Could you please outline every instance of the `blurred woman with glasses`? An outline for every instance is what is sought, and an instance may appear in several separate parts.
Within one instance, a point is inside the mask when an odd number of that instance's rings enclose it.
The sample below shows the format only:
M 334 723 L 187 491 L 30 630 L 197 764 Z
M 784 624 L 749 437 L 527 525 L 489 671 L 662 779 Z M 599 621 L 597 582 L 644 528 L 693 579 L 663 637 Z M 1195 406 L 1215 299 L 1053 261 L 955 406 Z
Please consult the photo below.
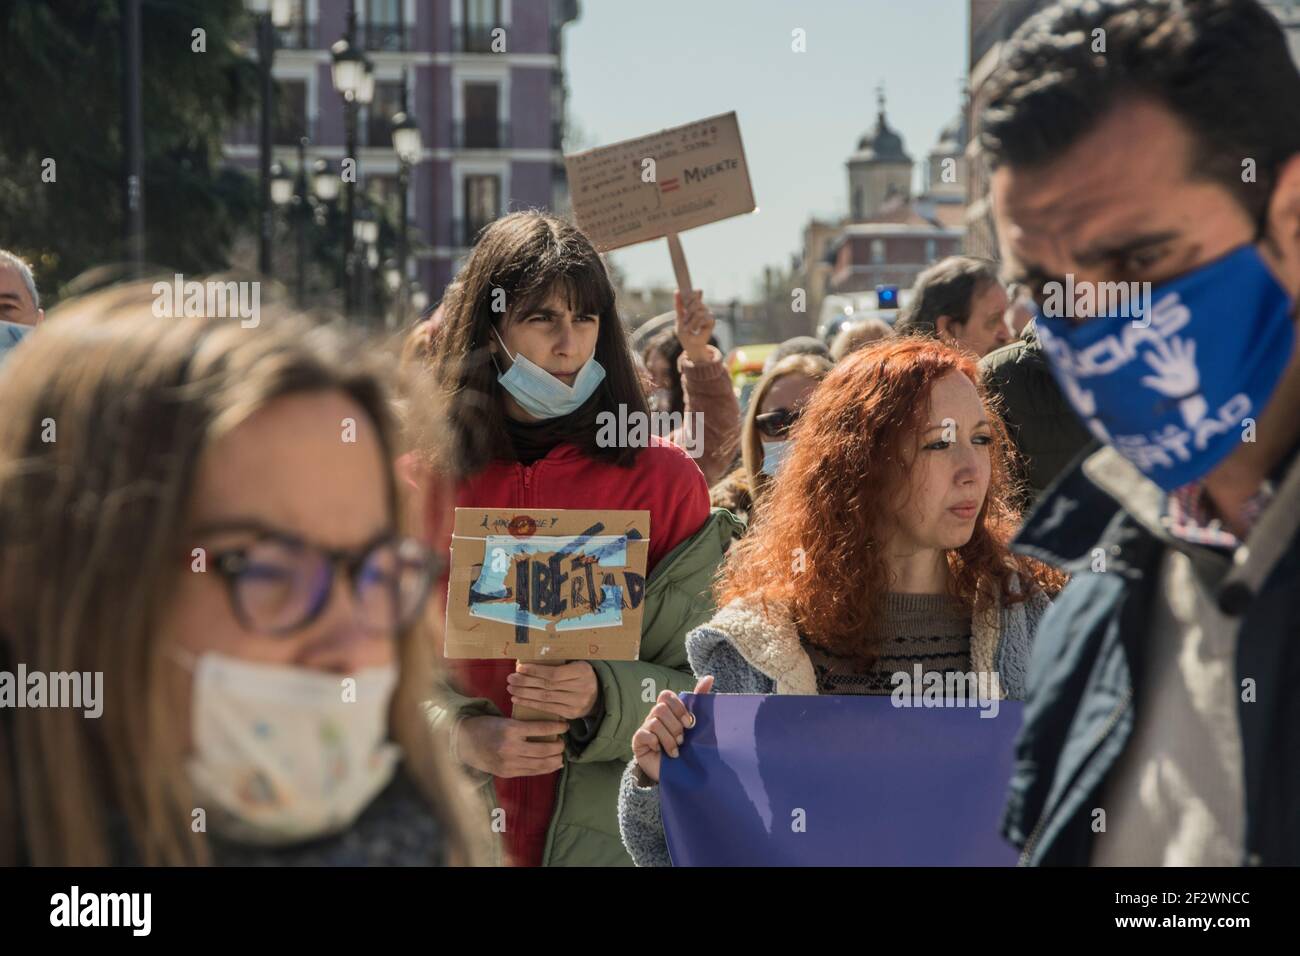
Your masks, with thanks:
M 710 490 L 711 505 L 724 508 L 747 520 L 753 507 L 787 456 L 791 447 L 788 433 L 820 381 L 831 371 L 832 364 L 822 357 L 811 354 L 795 354 L 782 359 L 760 379 L 751 396 L 741 430 L 741 450 L 743 464 Z
M 0 670 L 80 675 L 84 695 L 94 685 L 98 714 L 73 706 L 0 710 L 0 765 L 17 769 L 0 780 L 0 863 L 68 864 L 417 865 L 479 862 L 487 859 L 467 783 L 452 768 L 420 709 L 433 677 L 429 638 L 415 627 L 437 569 L 426 547 L 400 535 L 391 461 L 395 442 L 382 382 L 332 331 L 289 316 L 268 318 L 254 331 L 232 319 L 155 318 L 141 287 L 106 291 L 67 306 L 15 353 L 0 381 Z

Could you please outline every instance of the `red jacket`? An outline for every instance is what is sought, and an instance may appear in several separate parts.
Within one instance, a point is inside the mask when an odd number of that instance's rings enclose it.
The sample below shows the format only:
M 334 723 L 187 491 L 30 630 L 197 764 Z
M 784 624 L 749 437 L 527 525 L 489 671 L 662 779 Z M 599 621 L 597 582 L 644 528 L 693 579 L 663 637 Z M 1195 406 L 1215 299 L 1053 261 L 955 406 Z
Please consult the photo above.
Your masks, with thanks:
M 625 468 L 586 457 L 575 445 L 561 444 L 530 466 L 499 460 L 455 488 L 456 507 L 648 510 L 650 515 L 647 573 L 677 545 L 695 533 L 707 520 L 710 509 L 706 482 L 695 462 L 679 447 L 653 436 L 649 447 L 640 451 L 632 468 Z M 505 853 L 517 865 L 539 866 L 554 808 L 559 772 L 547 775 L 494 779 L 496 797 L 507 821 L 504 838 Z M 506 716 L 512 712 L 505 678 L 516 669 L 512 660 L 444 660 L 447 677 L 457 693 L 490 699 Z M 437 501 L 437 488 L 430 488 L 424 516 L 427 543 L 445 553 L 450 546 L 450 526 L 444 503 Z

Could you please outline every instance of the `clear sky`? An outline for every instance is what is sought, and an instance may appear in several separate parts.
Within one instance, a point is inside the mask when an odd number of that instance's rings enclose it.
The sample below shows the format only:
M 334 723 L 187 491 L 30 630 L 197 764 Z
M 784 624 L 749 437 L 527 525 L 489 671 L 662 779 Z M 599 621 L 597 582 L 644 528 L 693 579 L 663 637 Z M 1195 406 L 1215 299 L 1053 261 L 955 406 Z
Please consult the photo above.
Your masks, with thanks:
M 785 265 L 800 246 L 803 225 L 811 215 L 843 215 L 847 209 L 846 161 L 861 134 L 875 125 L 877 84 L 885 84 L 889 124 L 899 131 L 914 162 L 923 160 L 943 127 L 957 115 L 966 68 L 967 2 L 956 0 L 581 0 L 581 18 L 565 28 L 564 62 L 570 91 L 569 116 L 582 133 L 581 148 L 602 145 L 731 110 L 737 111 L 759 212 L 688 231 L 681 237 L 695 283 L 713 300 L 749 297 L 765 265 Z M 613 253 L 632 286 L 672 283 L 672 269 L 665 242 L 656 241 Z M 807 52 L 791 51 L 793 29 L 805 30 Z

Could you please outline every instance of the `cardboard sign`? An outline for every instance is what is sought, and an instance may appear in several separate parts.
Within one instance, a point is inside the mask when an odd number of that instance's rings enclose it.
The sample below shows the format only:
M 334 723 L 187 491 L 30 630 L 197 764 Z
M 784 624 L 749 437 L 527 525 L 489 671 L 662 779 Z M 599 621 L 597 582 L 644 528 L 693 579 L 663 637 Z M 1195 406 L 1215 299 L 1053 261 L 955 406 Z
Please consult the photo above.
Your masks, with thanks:
M 972 707 L 896 708 L 889 696 L 686 695 L 681 696 L 697 720 L 677 758 L 661 761 L 661 813 L 671 859 L 676 866 L 1015 866 L 1019 854 L 999 833 L 1014 760 L 1015 740 L 1023 719 L 1023 701 L 998 700 L 996 713 Z
M 452 542 L 445 647 L 447 658 L 509 658 L 529 660 L 637 660 L 643 612 L 650 527 L 648 511 L 510 510 L 456 508 Z
M 753 211 L 755 204 L 736 116 L 733 112 L 565 157 L 573 209 L 578 225 L 600 252 L 667 236 L 708 223 Z

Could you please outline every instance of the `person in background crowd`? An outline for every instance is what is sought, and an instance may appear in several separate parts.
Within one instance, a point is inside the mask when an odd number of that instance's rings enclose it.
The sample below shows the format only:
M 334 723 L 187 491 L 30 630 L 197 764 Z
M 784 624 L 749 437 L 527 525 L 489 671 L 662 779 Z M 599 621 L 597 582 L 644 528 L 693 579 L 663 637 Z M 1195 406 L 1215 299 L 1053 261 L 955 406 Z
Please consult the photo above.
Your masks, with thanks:
M 1018 339 L 989 353 L 979 363 L 984 381 L 991 395 L 996 397 L 1014 449 L 1013 464 L 1022 485 L 1021 507 L 1027 509 L 1094 439 L 1069 404 L 1051 372 L 1033 320 Z
M 921 665 L 925 672 L 998 674 L 991 695 L 1022 700 L 1035 628 L 1060 582 L 1059 573 L 1007 549 L 1018 518 L 1009 503 L 1004 436 L 997 417 L 981 397 L 975 364 L 966 353 L 937 342 L 913 337 L 887 340 L 854 353 L 833 369 L 814 392 L 792 432 L 793 448 L 757 510 L 752 529 L 728 554 L 716 590 L 721 611 L 687 636 L 687 650 L 698 693 L 793 694 L 891 694 L 894 674 Z M 657 785 L 662 754 L 677 757 L 692 723 L 677 693 L 665 690 L 633 739 L 634 758 L 622 778 L 619 813 L 624 842 L 639 866 L 668 864 Z M 804 566 L 792 570 L 792 553 L 804 555 Z
M 838 362 L 854 351 L 893 335 L 893 329 L 880 318 L 869 317 L 847 326 L 838 333 L 830 347 L 830 357 L 833 362 Z
M 1016 547 L 1075 573 L 1041 625 L 1004 829 L 1030 865 L 1300 865 L 1300 640 L 1300 352 L 1296 327 L 1300 294 L 1300 77 L 1277 18 L 1254 0 L 1120 0 L 1049 7 L 1018 29 L 989 80 L 978 140 L 991 165 L 991 205 L 1009 276 L 1034 288 L 1040 311 L 1034 322 L 1054 373 L 1075 410 L 1105 444 L 1059 478 L 1020 532 Z M 1047 303 L 1068 279 L 1078 291 L 1108 283 L 1150 283 L 1151 312 L 1135 317 L 1125 309 L 1069 312 Z M 1106 36 L 1105 56 L 1092 48 L 1098 35 Z M 1105 828 L 1096 827 L 1096 808 L 1106 809 Z
M 723 475 L 735 456 L 740 424 L 740 408 L 720 352 L 712 337 L 716 319 L 704 303 L 702 291 L 694 290 L 687 308 L 679 291 L 675 293 L 675 325 L 656 336 L 646 347 L 642 357 L 655 385 L 650 402 L 651 411 L 676 413 L 683 416 L 683 425 L 668 436 L 669 440 L 688 450 L 698 447 L 702 453 L 695 460 L 710 485 Z M 697 436 L 694 432 L 697 412 L 702 414 L 703 432 Z
M 40 299 L 31 268 L 23 259 L 6 250 L 0 250 L 0 359 L 44 319 L 44 311 L 40 307 Z
M 66 706 L 0 710 L 0 864 L 418 865 L 487 862 L 489 842 L 462 774 L 454 770 L 420 710 L 430 677 L 429 638 L 415 625 L 434 570 L 428 549 L 398 533 L 388 405 L 381 378 L 330 330 L 280 316 L 251 331 L 234 319 L 154 317 L 147 285 L 110 290 L 66 305 L 23 345 L 27 358 L 0 376 L 0 612 L 0 669 L 79 674 L 98 711 Z
M 1010 341 L 1004 315 L 1009 305 L 1008 295 L 999 280 L 996 264 L 989 260 L 968 256 L 950 256 L 932 265 L 919 275 L 913 288 L 910 305 L 894 327 L 897 334 L 930 336 L 966 349 L 977 359 Z
M 428 365 L 432 360 L 435 351 L 437 328 L 432 319 L 425 319 L 412 326 L 403 341 L 401 352 L 401 364 L 405 369 L 417 365 Z
M 796 336 L 784 341 L 777 346 L 764 362 L 763 373 L 768 373 L 781 361 L 789 356 L 803 354 L 814 355 L 830 361 L 830 351 L 826 343 L 812 336 Z
M 748 521 L 754 504 L 788 455 L 790 448 L 789 430 L 797 420 L 812 393 L 832 367 L 828 360 L 814 354 L 794 354 L 786 357 L 765 375 L 756 386 L 745 416 L 741 437 L 742 466 L 713 488 L 710 494 L 712 506 L 723 508 Z
M 1032 319 L 1035 311 L 1033 297 L 1025 286 L 1014 283 L 1007 287 L 1009 304 L 1004 317 L 1012 342 L 1021 337 L 1026 327 Z
M 684 633 L 713 612 L 707 584 L 739 524 L 723 510 L 711 515 L 702 472 L 680 447 L 651 435 L 648 447 L 599 443 L 598 414 L 648 414 L 604 264 L 586 237 L 569 222 L 529 211 L 505 216 L 485 229 L 459 276 L 460 290 L 450 304 L 434 362 L 454 441 L 426 458 L 426 540 L 446 553 L 448 507 L 649 511 L 651 530 L 639 661 L 581 660 L 557 666 L 501 660 L 448 660 L 450 686 L 439 689 L 429 705 L 434 726 L 451 728 L 453 752 L 485 782 L 493 781 L 509 860 L 518 865 L 631 865 L 617 833 L 617 785 L 630 752 L 631 735 L 650 708 L 644 687 L 687 689 L 693 685 L 685 659 Z M 555 715 L 553 722 L 513 719 L 516 705 Z M 454 480 L 453 502 L 436 500 L 441 475 Z M 530 738 L 560 735 L 552 742 Z

